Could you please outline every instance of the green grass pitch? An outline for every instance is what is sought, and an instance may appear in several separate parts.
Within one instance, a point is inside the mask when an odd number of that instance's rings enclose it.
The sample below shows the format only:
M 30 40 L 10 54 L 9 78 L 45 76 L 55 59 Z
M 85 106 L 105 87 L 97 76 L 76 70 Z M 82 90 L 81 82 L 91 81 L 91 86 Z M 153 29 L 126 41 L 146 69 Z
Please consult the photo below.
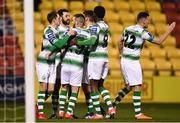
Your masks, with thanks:
M 137 122 L 141 121 L 152 122 L 180 122 L 180 104 L 171 104 L 153 103 L 143 103 L 142 106 L 142 111 L 143 113 L 153 117 L 153 119 L 151 120 L 136 120 L 134 119 L 134 115 L 133 104 L 131 103 L 122 103 L 117 106 L 117 114 L 116 114 L 114 119 L 108 119 L 96 120 L 82 119 L 83 116 L 86 112 L 86 105 L 83 103 L 77 103 L 74 114 L 80 118 L 78 119 L 70 119 L 72 120 L 66 119 L 57 119 L 39 120 L 36 121 L 40 122 Z M 49 103 L 48 102 L 45 106 L 45 111 L 47 116 L 50 116 L 51 114 L 51 104 Z M 105 106 L 106 105 L 102 104 L 103 108 L 106 110 Z

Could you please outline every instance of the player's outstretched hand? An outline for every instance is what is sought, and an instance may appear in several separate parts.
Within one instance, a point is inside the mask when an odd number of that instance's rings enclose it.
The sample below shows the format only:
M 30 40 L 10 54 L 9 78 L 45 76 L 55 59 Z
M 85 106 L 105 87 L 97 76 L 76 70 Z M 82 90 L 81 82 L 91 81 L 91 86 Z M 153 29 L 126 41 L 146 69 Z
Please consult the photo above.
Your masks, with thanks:
M 174 27 L 175 29 L 176 23 L 177 22 L 173 22 L 168 26 L 168 30 L 169 32 L 173 31 Z
M 75 36 L 76 35 L 76 31 L 75 31 L 71 29 L 67 34 L 70 36 Z

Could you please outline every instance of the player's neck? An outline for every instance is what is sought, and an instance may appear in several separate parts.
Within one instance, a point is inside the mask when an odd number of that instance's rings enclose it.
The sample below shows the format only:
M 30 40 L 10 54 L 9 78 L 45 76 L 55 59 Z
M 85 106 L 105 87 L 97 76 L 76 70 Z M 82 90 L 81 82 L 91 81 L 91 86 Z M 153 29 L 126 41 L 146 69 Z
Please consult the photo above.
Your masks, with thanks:
M 143 23 L 137 23 L 137 25 L 142 26 L 140 27 L 145 28 Z
M 56 23 L 51 23 L 50 26 L 56 29 L 58 28 L 58 25 L 54 24 Z

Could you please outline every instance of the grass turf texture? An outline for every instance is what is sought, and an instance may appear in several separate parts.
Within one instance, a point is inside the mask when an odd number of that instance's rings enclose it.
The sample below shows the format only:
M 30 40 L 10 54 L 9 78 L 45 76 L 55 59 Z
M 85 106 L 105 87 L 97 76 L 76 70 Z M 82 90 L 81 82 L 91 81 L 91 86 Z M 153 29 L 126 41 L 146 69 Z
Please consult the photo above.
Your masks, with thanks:
M 153 119 L 151 120 L 138 120 L 134 119 L 134 113 L 133 104 L 130 103 L 126 104 L 122 103 L 117 106 L 117 114 L 116 114 L 114 119 L 106 119 L 98 120 L 82 119 L 82 118 L 86 112 L 86 105 L 83 103 L 78 103 L 76 106 L 75 113 L 73 113 L 81 119 L 70 119 L 72 120 L 66 119 L 57 119 L 39 120 L 36 121 L 40 122 L 134 122 L 138 121 L 162 122 L 164 121 L 169 122 L 180 121 L 180 104 L 160 104 L 162 103 L 156 104 L 146 103 L 142 104 L 142 111 L 143 113 L 153 117 Z M 47 116 L 49 117 L 51 114 L 51 105 L 50 103 L 45 105 L 45 111 Z M 102 107 L 106 110 L 105 106 L 103 103 Z
M 153 117 L 153 119 L 151 120 L 138 120 L 134 119 L 134 115 L 133 104 L 131 103 L 122 103 L 117 106 L 117 114 L 115 115 L 115 119 L 108 119 L 96 120 L 82 119 L 82 118 L 86 112 L 86 105 L 83 103 L 78 103 L 77 106 L 76 104 L 75 115 L 79 117 L 81 119 L 71 119 L 73 120 L 65 119 L 53 119 L 41 120 L 37 120 L 37 122 L 140 122 L 138 121 L 161 122 L 165 121 L 168 122 L 180 122 L 180 102 L 179 104 L 175 104 L 149 103 L 143 103 L 142 106 L 142 112 L 146 114 Z M 11 110 L 7 110 L 6 113 L 6 121 L 15 122 L 23 122 L 25 121 L 24 119 L 18 120 L 20 119 L 14 120 L 14 116 L 21 117 L 25 117 L 25 112 L 23 107 L 22 109 L 18 109 L 17 108 L 16 113 Z M 52 111 L 51 108 L 51 103 L 46 103 L 45 106 L 45 113 L 48 118 L 50 116 Z M 5 115 L 3 110 L 2 110 L 4 106 L 2 102 L 0 104 L 1 109 L 0 112 L 0 122 L 3 122 L 3 119 Z M 14 105 L 11 103 L 7 103 L 6 107 L 14 109 Z M 17 103 L 16 106 L 22 106 L 25 104 L 23 103 Z M 104 104 L 102 104 L 103 108 L 106 109 Z

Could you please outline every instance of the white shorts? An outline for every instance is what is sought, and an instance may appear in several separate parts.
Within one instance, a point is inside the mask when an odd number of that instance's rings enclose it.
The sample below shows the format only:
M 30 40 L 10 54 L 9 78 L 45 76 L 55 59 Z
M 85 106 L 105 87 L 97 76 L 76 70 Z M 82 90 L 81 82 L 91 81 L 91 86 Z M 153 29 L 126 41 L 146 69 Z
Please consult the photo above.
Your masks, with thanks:
M 134 60 L 134 61 L 122 58 L 121 61 L 121 69 L 122 73 L 125 83 L 130 85 L 131 86 L 139 85 L 142 84 L 142 71 L 141 66 L 139 60 Z
M 36 63 L 36 69 L 39 82 L 50 83 L 54 84 L 55 83 L 56 75 L 56 69 L 55 64 L 48 64 L 40 63 Z
M 87 65 L 89 64 L 85 63 L 83 65 L 83 74 L 82 83 L 88 84 L 89 86 L 90 82 L 88 78 L 88 74 Z
M 104 79 L 106 78 L 107 74 L 108 74 L 109 66 L 108 62 L 100 61 L 89 61 L 88 66 L 88 73 L 89 79 L 97 80 Z
M 83 73 L 83 68 L 77 67 L 76 66 L 74 67 L 70 65 L 64 64 L 62 64 L 61 71 L 61 84 L 70 84 L 72 86 L 81 86 Z

